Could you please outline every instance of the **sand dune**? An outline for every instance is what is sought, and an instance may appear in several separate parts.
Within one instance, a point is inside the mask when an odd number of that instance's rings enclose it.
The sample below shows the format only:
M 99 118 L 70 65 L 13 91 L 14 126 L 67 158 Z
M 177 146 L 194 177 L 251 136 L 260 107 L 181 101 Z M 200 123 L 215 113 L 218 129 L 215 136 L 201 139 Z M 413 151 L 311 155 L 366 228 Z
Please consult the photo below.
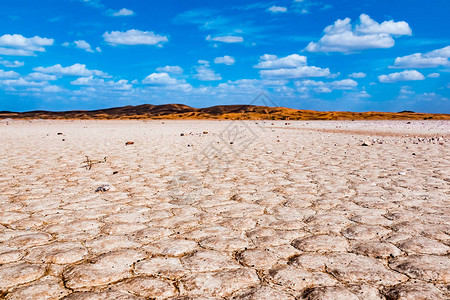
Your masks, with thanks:
M 450 114 L 438 114 L 416 113 L 408 111 L 397 113 L 373 112 L 345 112 L 337 111 L 323 112 L 308 110 L 302 110 L 280 107 L 274 107 L 247 105 L 223 105 L 204 108 L 195 108 L 180 104 L 154 105 L 145 104 L 145 105 L 121 107 L 89 111 L 66 111 L 62 112 L 40 111 L 33 111 L 21 113 L 9 112 L 0 112 L 0 118 L 51 119 L 218 119 L 241 120 L 403 120 L 425 120 L 429 119 L 440 120 L 450 120 Z

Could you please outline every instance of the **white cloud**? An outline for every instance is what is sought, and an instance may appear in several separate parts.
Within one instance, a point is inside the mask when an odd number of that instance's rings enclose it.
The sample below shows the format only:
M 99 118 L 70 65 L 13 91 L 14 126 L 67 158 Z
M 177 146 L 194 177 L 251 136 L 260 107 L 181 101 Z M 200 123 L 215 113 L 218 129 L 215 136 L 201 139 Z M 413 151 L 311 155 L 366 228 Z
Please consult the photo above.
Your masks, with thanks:
M 235 63 L 235 59 L 233 57 L 226 55 L 222 57 L 219 57 L 215 58 L 214 63 L 218 64 L 233 65 Z
M 77 40 L 79 41 L 74 41 L 76 48 L 78 48 L 86 51 L 89 52 L 93 53 L 94 51 L 92 49 L 90 44 L 83 40 Z
M 133 10 L 128 9 L 124 8 L 123 8 L 118 11 L 108 10 L 108 14 L 111 16 L 116 17 L 127 16 L 131 16 L 135 14 Z
M 406 35 L 412 35 L 412 31 L 408 23 L 403 21 L 395 22 L 392 20 L 388 21 L 384 21 L 384 22 L 380 24 L 372 19 L 366 14 L 360 14 L 360 24 L 356 26 L 356 32 L 360 33 L 369 34 L 382 34 L 399 35 L 397 36 Z
M 122 45 L 162 45 L 162 43 L 167 42 L 168 38 L 165 36 L 157 35 L 153 32 L 149 31 L 143 31 L 132 29 L 125 32 L 115 31 L 109 32 L 105 32 L 103 35 L 104 40 L 108 43 L 113 46 Z
M 385 83 L 393 83 L 401 81 L 410 81 L 423 80 L 425 79 L 424 75 L 419 72 L 415 70 L 406 70 L 401 72 L 393 73 L 386 75 L 382 75 L 378 76 L 379 81 Z
M 395 45 L 394 36 L 411 35 L 412 33 L 408 23 L 402 21 L 398 22 L 390 21 L 386 21 L 380 24 L 373 20 L 367 15 L 361 14 L 359 19 L 361 23 L 353 28 L 350 23 L 352 19 L 348 18 L 343 20 L 339 19 L 332 25 L 328 26 L 324 29 L 324 36 L 316 43 L 311 41 L 305 49 L 310 52 L 341 52 L 346 53 L 368 49 L 383 48 L 390 48 Z
M 16 78 L 20 77 L 20 74 L 14 71 L 8 71 L 0 70 L 0 79 L 3 79 L 8 78 L 8 79 L 12 78 Z
M 244 38 L 239 36 L 223 36 L 211 37 L 211 35 L 208 35 L 206 38 L 207 41 L 214 41 L 226 43 L 240 43 L 244 41 Z
M 177 66 L 168 66 L 168 65 L 164 67 L 160 67 L 156 69 L 157 72 L 164 73 L 178 74 L 182 74 L 183 73 L 183 69 L 181 67 Z
M 427 75 L 427 77 L 432 78 L 436 78 L 440 77 L 440 74 L 438 73 L 429 73 L 431 74 Z
M 297 86 L 300 92 L 308 92 L 311 90 L 315 92 L 322 93 L 329 93 L 335 90 L 351 90 L 357 87 L 358 83 L 351 79 L 345 79 L 343 80 L 327 82 L 320 81 L 306 80 L 295 82 L 295 86 Z
M 31 73 L 26 76 L 25 79 L 33 81 L 50 81 L 57 80 L 57 77 L 54 75 L 52 75 L 36 72 L 32 73 Z
M 304 66 L 300 67 L 287 69 L 261 70 L 260 73 L 263 78 L 276 79 L 291 79 L 311 77 L 325 77 L 330 75 L 330 72 L 328 68 L 324 69 L 318 67 L 312 66 Z
M 222 78 L 220 74 L 215 73 L 215 71 L 210 68 L 209 65 L 210 64 L 204 64 L 196 67 L 196 70 L 197 74 L 193 76 L 198 80 L 205 81 L 214 81 L 221 80 Z
M 73 76 L 86 77 L 94 75 L 105 78 L 110 78 L 111 76 L 103 71 L 95 70 L 90 70 L 86 68 L 86 65 L 77 63 L 67 67 L 63 67 L 59 64 L 53 66 L 47 67 L 37 67 L 33 69 L 35 71 L 48 74 L 53 74 L 59 76 Z
M 312 66 L 307 66 L 307 57 L 295 54 L 291 55 L 281 58 L 279 58 L 275 55 L 266 54 L 260 57 L 260 62 L 253 67 L 256 68 L 264 69 L 259 72 L 262 77 L 266 79 L 280 79 L 284 80 L 289 79 L 293 79 L 311 77 L 325 77 L 331 75 L 329 68 L 323 69 L 318 67 Z
M 184 92 L 192 90 L 192 86 L 183 79 L 179 80 L 170 76 L 168 73 L 152 73 L 145 78 L 142 82 L 144 84 L 150 85 L 149 89 L 166 90 L 180 90 Z
M 277 6 L 273 6 L 267 9 L 267 10 L 273 13 L 283 13 L 287 12 L 287 8 L 285 7 Z
M 19 34 L 6 34 L 0 37 L 0 54 L 4 55 L 27 56 L 32 56 L 36 55 L 35 52 L 44 52 L 46 51 L 45 47 L 53 45 L 54 41 L 53 39 L 44 38 L 37 36 L 31 38 L 27 38 Z
M 13 61 L 4 60 L 0 58 L 0 64 L 10 68 L 21 67 L 26 63 L 18 61 L 17 60 Z
M 365 73 L 361 72 L 356 72 L 351 74 L 347 77 L 354 78 L 365 78 L 367 75 Z
M 396 58 L 394 63 L 394 67 L 401 68 L 430 68 L 442 66 L 450 66 L 449 58 L 450 56 L 450 46 L 448 46 L 443 48 L 428 52 L 423 54 L 421 53 L 417 53 L 410 55 Z
M 103 87 L 116 90 L 128 90 L 132 89 L 132 85 L 127 82 L 129 81 L 125 80 L 113 81 L 106 81 L 103 79 L 94 78 L 93 76 L 88 76 L 90 77 L 80 77 L 75 80 L 70 82 L 72 85 L 87 86 Z
M 275 55 L 266 54 L 260 57 L 260 62 L 253 68 L 266 69 L 273 69 L 290 68 L 294 68 L 302 66 L 306 66 L 307 62 L 307 58 L 305 56 L 301 56 L 297 54 L 293 54 L 285 57 L 279 58 Z
M 0 80 L 0 84 L 4 86 L 15 87 L 26 87 L 43 86 L 48 85 L 48 83 L 44 81 L 40 82 L 29 81 L 23 78 L 19 78 L 17 79 L 12 79 L 4 80 Z
M 176 78 L 172 78 L 168 73 L 153 73 L 149 75 L 142 81 L 143 84 L 162 85 L 173 85 L 177 84 L 178 80 Z

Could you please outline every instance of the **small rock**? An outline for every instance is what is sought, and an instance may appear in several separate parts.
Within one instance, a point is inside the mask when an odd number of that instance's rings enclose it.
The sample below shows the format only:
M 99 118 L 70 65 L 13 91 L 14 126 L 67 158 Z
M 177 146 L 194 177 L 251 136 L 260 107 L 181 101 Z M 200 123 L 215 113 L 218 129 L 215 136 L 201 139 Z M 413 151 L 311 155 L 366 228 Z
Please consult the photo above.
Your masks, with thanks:
M 185 136 L 185 134 L 183 133 L 181 133 L 180 136 Z
M 126 146 L 131 145 L 135 144 L 134 143 L 133 141 L 129 141 L 125 143 Z
M 102 185 L 98 187 L 95 191 L 96 192 L 105 192 L 110 190 L 111 188 L 111 186 L 109 185 Z
M 208 134 L 208 131 L 203 131 L 203 134 Z
M 118 171 L 114 171 L 113 174 L 114 175 L 118 174 L 120 172 Z
M 271 151 L 267 151 L 267 154 L 271 154 L 273 152 Z
M 63 133 L 59 132 L 61 133 L 57 133 L 57 135 L 63 135 Z
M 230 145 L 234 144 L 234 142 L 230 142 Z
M 398 175 L 406 175 L 406 172 L 399 172 Z
M 371 146 L 372 144 L 373 143 L 369 140 L 364 141 L 361 145 L 362 146 Z

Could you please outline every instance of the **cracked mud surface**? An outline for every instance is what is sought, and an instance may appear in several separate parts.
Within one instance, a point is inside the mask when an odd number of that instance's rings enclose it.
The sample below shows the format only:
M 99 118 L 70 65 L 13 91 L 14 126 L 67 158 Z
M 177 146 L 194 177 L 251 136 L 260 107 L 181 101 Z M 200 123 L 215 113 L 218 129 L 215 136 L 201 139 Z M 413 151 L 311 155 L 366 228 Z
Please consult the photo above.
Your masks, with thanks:
M 356 122 L 232 121 L 38 121 L 0 121 L 0 298 L 13 299 L 450 299 L 450 122 L 440 121 Z M 82 166 L 87 156 L 93 161 L 107 161 L 93 165 L 90 170 Z M 106 192 L 94 192 L 100 185 L 110 185 Z M 361 146 L 369 138 L 369 146 Z

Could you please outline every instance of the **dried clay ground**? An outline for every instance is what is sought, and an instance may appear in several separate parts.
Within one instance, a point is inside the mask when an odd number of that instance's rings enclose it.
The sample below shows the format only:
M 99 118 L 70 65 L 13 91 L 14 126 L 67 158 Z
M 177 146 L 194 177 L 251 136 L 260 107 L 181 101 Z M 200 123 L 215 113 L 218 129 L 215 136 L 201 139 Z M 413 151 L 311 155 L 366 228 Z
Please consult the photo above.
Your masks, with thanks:
M 48 121 L 2 120 L 0 126 L 0 298 L 14 299 L 351 299 L 450 299 L 450 121 L 308 121 Z

